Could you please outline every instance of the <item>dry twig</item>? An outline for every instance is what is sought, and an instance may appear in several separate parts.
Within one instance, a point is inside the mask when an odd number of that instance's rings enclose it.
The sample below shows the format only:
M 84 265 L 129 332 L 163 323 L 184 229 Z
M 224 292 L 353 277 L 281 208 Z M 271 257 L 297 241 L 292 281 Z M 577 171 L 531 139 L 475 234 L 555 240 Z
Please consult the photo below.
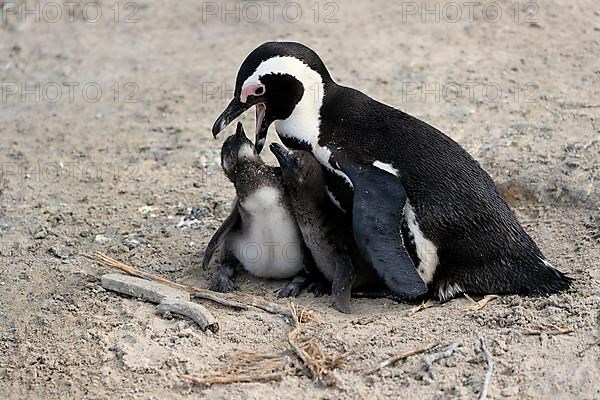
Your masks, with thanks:
M 219 324 L 213 315 L 205 308 L 202 305 L 189 301 L 167 300 L 160 303 L 157 307 L 157 312 L 163 314 L 167 312 L 184 316 L 189 318 L 198 324 L 202 331 L 209 330 L 216 334 L 219 329 Z
M 433 343 L 433 344 L 399 353 L 381 362 L 372 368 L 368 369 L 363 372 L 366 376 L 377 372 L 384 368 L 394 364 L 399 361 L 407 358 L 413 355 L 425 352 L 438 345 L 438 343 Z
M 472 304 L 472 305 L 464 309 L 467 311 L 478 311 L 485 307 L 489 302 L 499 297 L 498 295 L 485 295 L 483 299 L 478 301 L 476 301 L 467 294 L 465 292 L 464 295 Z
M 222 376 L 216 375 L 204 378 L 201 378 L 190 375 L 184 375 L 180 378 L 193 384 L 209 386 L 215 384 L 247 383 L 254 382 L 268 382 L 279 381 L 283 378 L 284 374 L 280 372 L 271 373 L 260 375 L 224 375 Z
M 182 284 L 148 273 L 136 269 L 128 265 L 113 259 L 97 251 L 94 257 L 86 255 L 86 257 L 94 259 L 103 265 L 119 270 L 128 274 L 134 276 L 161 283 L 165 285 L 183 290 L 198 298 L 202 298 L 222 305 L 240 309 L 247 309 L 250 307 L 257 308 L 269 313 L 281 315 L 287 317 L 293 317 L 287 308 L 278 304 L 269 302 L 263 299 L 246 295 L 241 296 L 229 294 L 219 294 L 206 289 L 202 289 Z
M 549 325 L 551 326 L 543 327 L 541 326 L 534 329 L 531 329 L 525 332 L 526 335 L 539 335 L 543 334 L 552 335 L 566 334 L 570 333 L 575 332 L 575 329 L 571 327 L 563 328 L 559 327 L 555 325 Z
M 486 370 L 484 382 L 480 393 L 479 400 L 485 400 L 488 392 L 491 381 L 494 365 L 492 354 L 488 350 L 485 344 L 485 341 L 482 335 L 478 332 L 478 337 L 480 344 L 480 348 L 484 354 L 486 359 Z
M 288 333 L 288 341 L 293 350 L 310 372 L 312 378 L 316 381 L 325 381 L 325 376 L 330 373 L 319 359 L 315 358 L 315 355 L 322 359 L 323 358 L 318 347 L 314 342 L 309 342 L 302 345 L 298 343 L 297 339 L 301 330 L 301 325 L 303 318 L 304 310 L 299 313 L 294 303 L 290 303 L 289 307 L 292 314 L 292 318 L 294 325 L 294 329 Z M 307 350 L 308 346 L 310 349 L 310 354 Z
M 451 356 L 458 347 L 458 343 L 453 343 L 440 351 L 429 354 L 425 357 L 426 369 L 432 379 L 435 380 L 435 374 L 433 368 L 433 364 L 434 362 L 443 358 L 447 358 Z
M 425 302 L 424 302 L 420 305 L 411 309 L 409 313 L 409 316 L 411 316 L 417 313 L 426 309 L 434 306 L 434 302 L 430 299 Z
M 277 354 L 273 353 L 261 353 L 244 351 L 240 351 L 232 354 L 228 363 L 229 366 L 226 372 L 228 374 L 251 374 L 258 375 L 273 372 L 282 372 L 286 370 L 290 372 L 295 372 L 299 369 L 294 364 L 291 352 L 281 353 Z
M 299 368 L 293 366 L 289 356 L 282 354 L 255 353 L 245 352 L 238 352 L 231 355 L 228 363 L 229 367 L 225 372 L 217 372 L 211 375 L 204 377 L 197 377 L 189 375 L 185 375 L 180 378 L 194 384 L 209 386 L 215 384 L 248 383 L 253 382 L 266 382 L 279 381 L 285 376 L 291 374 L 298 374 Z
M 294 352 L 300 359 L 308 371 L 311 378 L 316 381 L 326 385 L 334 385 L 339 382 L 332 371 L 345 367 L 347 360 L 359 350 L 367 344 L 365 343 L 351 350 L 336 356 L 324 353 L 319 347 L 315 338 L 311 338 L 302 342 L 298 339 L 301 331 L 301 324 L 307 322 L 313 318 L 311 313 L 305 311 L 299 312 L 294 304 L 290 302 L 290 309 L 293 315 L 294 329 L 288 333 L 288 341 Z
M 229 368 L 223 372 L 218 372 L 206 377 L 195 377 L 187 375 L 181 378 L 191 383 L 205 385 L 247 382 L 262 382 L 280 380 L 286 375 L 299 374 L 308 369 L 310 377 L 319 382 L 329 385 L 337 383 L 333 370 L 342 367 L 346 359 L 355 353 L 357 349 L 344 353 L 334 357 L 323 353 L 317 344 L 314 338 L 301 342 L 298 339 L 301 329 L 301 324 L 312 320 L 313 316 L 311 312 L 304 310 L 299 312 L 294 304 L 290 303 L 290 311 L 293 316 L 294 328 L 288 334 L 288 340 L 293 352 L 301 361 L 302 367 L 297 366 L 288 355 L 278 354 L 239 352 L 230 357 Z

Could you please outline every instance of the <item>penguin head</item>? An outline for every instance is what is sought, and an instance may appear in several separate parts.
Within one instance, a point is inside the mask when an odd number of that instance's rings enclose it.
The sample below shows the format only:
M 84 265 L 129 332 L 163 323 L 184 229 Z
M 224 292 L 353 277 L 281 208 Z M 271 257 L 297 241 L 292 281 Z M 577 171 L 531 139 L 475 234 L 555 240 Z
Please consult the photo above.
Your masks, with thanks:
M 233 182 L 237 166 L 246 160 L 254 160 L 258 158 L 254 146 L 251 141 L 247 138 L 241 122 L 237 126 L 236 133 L 228 137 L 223 144 L 221 151 L 221 164 L 224 171 L 229 180 Z
M 286 187 L 290 190 L 296 193 L 302 193 L 304 198 L 312 196 L 316 196 L 320 198 L 319 194 L 325 194 L 325 180 L 321 165 L 319 163 L 312 154 L 306 151 L 299 150 L 289 151 L 281 145 L 276 143 L 271 143 L 270 149 L 277 159 L 281 168 L 283 181 Z
M 301 101 L 305 107 L 320 110 L 325 87 L 334 83 L 323 62 L 313 50 L 299 43 L 291 42 L 268 42 L 263 44 L 250 53 L 244 61 L 238 71 L 233 99 L 227 107 L 214 123 L 212 131 L 215 137 L 233 120 L 253 106 L 256 106 L 256 136 L 255 140 L 257 153 L 261 152 L 265 142 L 269 126 L 275 121 L 284 120 L 290 117 Z

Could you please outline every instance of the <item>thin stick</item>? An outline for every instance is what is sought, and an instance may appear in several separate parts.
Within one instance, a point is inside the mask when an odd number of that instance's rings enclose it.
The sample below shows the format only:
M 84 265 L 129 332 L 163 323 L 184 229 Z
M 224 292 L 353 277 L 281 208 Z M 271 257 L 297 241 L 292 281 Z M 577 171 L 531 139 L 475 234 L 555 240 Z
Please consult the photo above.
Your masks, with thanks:
M 488 350 L 485 344 L 485 341 L 482 335 L 478 332 L 479 343 L 480 341 L 480 347 L 484 354 L 486 358 L 486 370 L 484 382 L 480 393 L 479 400 L 485 400 L 488 392 L 491 381 L 494 365 L 492 354 Z
M 531 329 L 525 332 L 526 335 L 540 335 L 544 333 L 548 335 L 553 335 L 566 334 L 570 333 L 575 332 L 575 329 L 571 327 L 563 328 L 559 327 L 555 325 L 552 325 L 548 327 L 539 327 L 536 329 Z
M 309 370 L 312 378 L 316 381 L 323 381 L 323 377 L 329 372 L 302 347 L 296 342 L 297 337 L 301 329 L 301 322 L 303 318 L 302 313 L 298 314 L 297 310 L 294 303 L 290 303 L 289 307 L 292 314 L 295 327 L 293 330 L 288 333 L 288 341 L 293 350 L 303 363 Z
M 182 284 L 148 273 L 136 269 L 128 265 L 113 259 L 99 252 L 95 252 L 95 258 L 84 254 L 86 257 L 94 259 L 103 265 L 119 270 L 133 276 L 161 283 L 165 285 L 183 290 L 191 294 L 195 297 L 202 298 L 222 305 L 240 309 L 247 309 L 251 307 L 273 314 L 281 315 L 285 317 L 292 317 L 291 312 L 286 307 L 255 297 L 247 295 L 239 296 L 228 294 L 219 294 L 206 289 L 202 289 L 187 285 Z
M 419 312 L 428 308 L 433 307 L 434 302 L 430 299 L 425 302 L 424 302 L 420 305 L 411 309 L 409 313 L 409 316 L 411 316 Z
M 426 356 L 425 359 L 426 365 L 426 369 L 432 379 L 435 380 L 435 374 L 433 368 L 433 364 L 434 362 L 443 358 L 447 358 L 451 356 L 458 347 L 458 343 L 457 342 L 450 345 L 438 352 L 432 353 Z
M 248 306 L 257 308 L 267 312 L 293 318 L 292 314 L 288 308 L 282 305 L 275 303 L 273 303 L 263 299 L 245 294 L 244 294 L 237 297 L 237 300 L 241 302 L 246 303 Z
M 434 347 L 438 345 L 438 343 L 433 343 L 433 344 L 399 353 L 381 362 L 377 365 L 363 372 L 366 376 L 377 372 L 385 368 L 394 364 L 399 361 L 407 358 L 416 354 L 422 353 L 429 350 Z
M 194 292 L 191 297 L 207 300 L 226 306 L 233 308 L 244 310 L 248 310 L 249 306 L 234 300 L 230 300 L 226 298 L 220 296 L 210 291 L 206 292 L 203 291 L 199 292 Z
M 233 375 L 213 376 L 205 378 L 201 378 L 190 375 L 184 375 L 180 378 L 193 384 L 209 386 L 215 384 L 245 383 L 258 382 L 269 382 L 280 381 L 283 377 L 284 374 L 280 372 L 276 372 L 272 373 L 259 375 Z

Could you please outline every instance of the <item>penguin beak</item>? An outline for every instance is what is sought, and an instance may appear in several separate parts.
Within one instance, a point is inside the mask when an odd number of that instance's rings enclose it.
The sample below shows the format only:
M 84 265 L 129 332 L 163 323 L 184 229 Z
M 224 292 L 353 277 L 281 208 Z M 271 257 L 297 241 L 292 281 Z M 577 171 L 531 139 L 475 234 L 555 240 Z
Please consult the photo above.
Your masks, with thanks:
M 241 122 L 238 122 L 236 129 L 236 138 L 240 143 L 247 139 L 243 126 Z
M 230 123 L 244 112 L 250 108 L 253 104 L 242 103 L 237 97 L 234 97 L 227 107 L 217 119 L 214 124 L 212 130 L 213 136 L 216 138 L 219 133 Z
M 284 169 L 290 167 L 292 160 L 291 154 L 286 148 L 281 145 L 277 143 L 273 143 L 270 145 L 270 149 L 277 159 L 280 165 Z
M 257 154 L 260 154 L 264 146 L 269 127 L 273 121 L 267 114 L 267 106 L 263 99 L 257 97 L 254 102 L 242 103 L 238 98 L 234 98 L 223 112 L 217 119 L 214 124 L 212 130 L 213 135 L 216 139 L 217 136 L 228 124 L 250 108 L 255 105 L 256 107 L 256 125 L 255 148 Z
M 255 147 L 257 154 L 260 154 L 264 146 L 269 127 L 272 121 L 270 121 L 266 114 L 267 108 L 265 102 L 261 103 L 256 103 L 256 126 L 255 143 Z

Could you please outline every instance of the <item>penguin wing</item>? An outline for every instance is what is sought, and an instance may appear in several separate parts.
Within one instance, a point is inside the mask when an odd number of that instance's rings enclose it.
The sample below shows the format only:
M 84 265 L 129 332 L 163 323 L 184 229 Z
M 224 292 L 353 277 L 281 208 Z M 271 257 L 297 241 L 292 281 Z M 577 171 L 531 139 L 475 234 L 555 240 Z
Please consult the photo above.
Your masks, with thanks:
M 407 198 L 406 192 L 398 177 L 373 166 L 361 165 L 344 157 L 335 156 L 335 160 L 341 171 L 345 173 L 353 184 L 354 192 L 352 215 L 352 224 L 355 238 L 358 249 L 367 262 L 371 264 L 388 288 L 397 294 L 409 298 L 414 298 L 427 292 L 427 286 L 418 274 L 415 266 L 404 245 L 400 229 L 403 216 L 403 211 Z
M 230 231 L 241 222 L 241 217 L 239 209 L 238 199 L 236 197 L 231 213 L 213 235 L 208 244 L 203 257 L 202 269 L 206 270 L 207 269 L 213 257 L 213 255 L 216 249 L 221 247 L 223 242 Z

